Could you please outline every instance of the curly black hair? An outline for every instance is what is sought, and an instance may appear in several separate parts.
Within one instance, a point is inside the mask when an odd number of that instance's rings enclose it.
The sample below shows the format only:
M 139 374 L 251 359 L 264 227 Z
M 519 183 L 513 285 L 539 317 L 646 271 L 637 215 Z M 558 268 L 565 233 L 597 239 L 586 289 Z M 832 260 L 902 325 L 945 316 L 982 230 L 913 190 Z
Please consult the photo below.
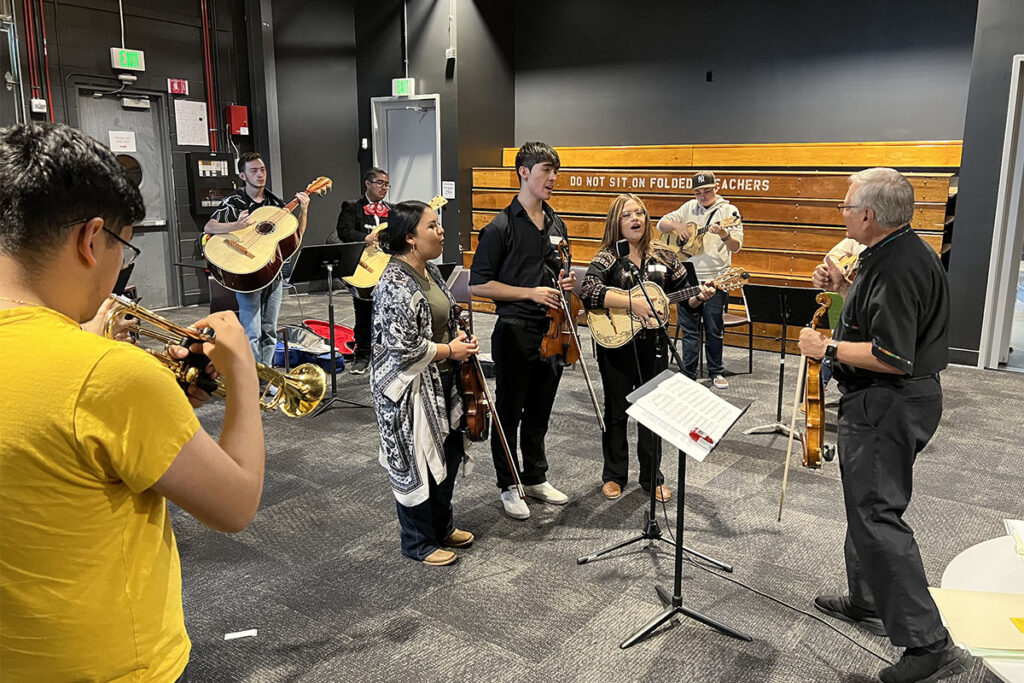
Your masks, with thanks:
M 15 257 L 30 267 L 39 264 L 61 245 L 64 234 L 80 221 L 101 217 L 110 230 L 116 231 L 145 217 L 145 208 L 141 194 L 113 153 L 101 143 L 84 133 L 66 125 L 43 122 L 0 128 L 0 251 Z

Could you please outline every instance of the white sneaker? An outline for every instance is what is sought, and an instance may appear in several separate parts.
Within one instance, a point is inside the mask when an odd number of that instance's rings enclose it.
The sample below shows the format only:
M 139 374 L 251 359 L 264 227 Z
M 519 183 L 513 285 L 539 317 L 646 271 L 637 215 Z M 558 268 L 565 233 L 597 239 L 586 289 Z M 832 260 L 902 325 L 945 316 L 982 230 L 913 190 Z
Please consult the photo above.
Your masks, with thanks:
M 519 494 L 519 493 L 514 485 L 506 490 L 501 492 L 500 498 L 505 512 L 510 518 L 523 520 L 530 518 L 530 511 L 525 501 Z
M 553 486 L 549 482 L 545 481 L 537 485 L 524 485 L 523 487 L 527 496 L 535 498 L 551 504 L 562 505 L 568 502 L 568 497 Z
M 714 387 L 720 389 L 725 389 L 729 387 L 729 382 L 722 375 L 718 375 L 713 378 L 713 383 Z

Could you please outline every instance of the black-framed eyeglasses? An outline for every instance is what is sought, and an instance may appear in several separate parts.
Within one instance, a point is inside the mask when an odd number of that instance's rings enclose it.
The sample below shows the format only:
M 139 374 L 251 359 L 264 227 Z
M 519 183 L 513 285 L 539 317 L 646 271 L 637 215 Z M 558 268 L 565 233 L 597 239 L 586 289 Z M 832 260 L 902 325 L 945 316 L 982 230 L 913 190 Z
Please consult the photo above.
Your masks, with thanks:
M 141 253 L 141 250 L 119 236 L 105 226 L 101 228 L 116 240 L 122 244 L 122 270 L 134 262 Z
M 383 188 L 390 188 L 391 184 L 387 181 L 381 180 L 372 180 L 371 183 Z
M 110 235 L 122 245 L 122 270 L 127 267 L 135 261 L 141 253 L 141 250 L 128 242 L 112 231 L 103 225 L 101 229 Z M 82 223 L 88 222 L 89 219 L 78 219 L 62 225 L 62 229 Z
M 841 212 L 848 209 L 864 208 L 860 205 L 851 205 L 837 204 L 837 210 Z

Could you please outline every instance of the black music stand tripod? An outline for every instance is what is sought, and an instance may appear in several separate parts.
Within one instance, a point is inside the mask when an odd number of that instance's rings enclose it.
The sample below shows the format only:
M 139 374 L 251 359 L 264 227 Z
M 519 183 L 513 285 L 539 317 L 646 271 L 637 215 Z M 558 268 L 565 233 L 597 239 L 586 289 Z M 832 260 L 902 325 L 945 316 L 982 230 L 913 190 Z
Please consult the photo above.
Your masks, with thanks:
M 804 327 L 811 321 L 819 306 L 814 298 L 823 290 L 815 288 L 798 288 L 748 284 L 743 288 L 751 323 L 757 322 L 781 325 L 777 410 L 775 422 L 746 429 L 743 433 L 747 435 L 758 434 L 775 434 L 790 435 L 790 427 L 783 423 L 782 414 L 787 339 L 789 326 Z
M 328 297 L 331 391 L 330 396 L 325 399 L 309 414 L 310 418 L 321 414 L 338 402 L 345 403 L 352 407 L 371 408 L 366 404 L 342 398 L 337 395 L 336 366 L 337 351 L 335 343 L 334 311 L 333 296 L 334 272 L 336 268 L 340 276 L 347 276 L 354 273 L 365 246 L 364 242 L 305 246 L 298 252 L 289 279 L 289 283 L 310 282 L 326 277 Z
M 673 592 L 671 596 L 661 586 L 656 586 L 656 591 L 665 609 L 646 624 L 638 631 L 620 644 L 620 648 L 625 649 L 648 637 L 662 625 L 678 615 L 683 615 L 711 627 L 728 636 L 749 642 L 753 639 L 748 635 L 704 614 L 683 605 L 681 596 L 682 584 L 683 539 L 684 529 L 686 460 L 689 456 L 680 450 L 678 460 L 679 494 L 677 498 L 677 508 L 676 533 L 677 539 L 674 563 L 674 579 Z M 630 402 L 635 402 L 648 391 L 647 387 L 656 385 L 678 373 L 666 369 L 649 383 L 629 395 Z M 709 453 L 717 447 L 719 442 L 712 445 Z M 749 401 L 741 412 L 740 417 L 749 405 Z

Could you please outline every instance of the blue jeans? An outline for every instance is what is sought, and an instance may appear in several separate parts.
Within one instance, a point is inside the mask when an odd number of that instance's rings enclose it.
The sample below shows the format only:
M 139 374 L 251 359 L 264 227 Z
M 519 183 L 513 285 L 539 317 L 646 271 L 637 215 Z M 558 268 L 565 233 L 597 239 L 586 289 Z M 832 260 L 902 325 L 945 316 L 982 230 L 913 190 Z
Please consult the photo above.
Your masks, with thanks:
M 703 321 L 708 376 L 713 377 L 724 373 L 723 354 L 723 315 L 728 296 L 726 291 L 717 291 L 710 299 L 694 310 L 685 302 L 678 304 L 679 321 L 683 331 L 683 372 L 692 378 L 696 378 L 700 349 L 700 322 Z
M 447 475 L 439 485 L 428 471 L 429 496 L 428 500 L 416 506 L 406 507 L 396 501 L 397 514 L 401 528 L 400 534 L 402 554 L 412 559 L 422 560 L 439 548 L 442 542 L 455 530 L 452 501 L 457 472 L 464 455 L 463 433 L 453 428 L 444 441 L 444 456 Z M 442 374 L 442 382 L 446 396 L 449 388 L 455 380 L 453 371 Z
M 249 293 L 235 292 L 239 308 L 238 316 L 252 347 L 255 360 L 269 367 L 273 366 L 273 357 L 277 339 L 277 324 L 282 296 L 282 278 L 279 276 L 268 286 L 258 291 Z

